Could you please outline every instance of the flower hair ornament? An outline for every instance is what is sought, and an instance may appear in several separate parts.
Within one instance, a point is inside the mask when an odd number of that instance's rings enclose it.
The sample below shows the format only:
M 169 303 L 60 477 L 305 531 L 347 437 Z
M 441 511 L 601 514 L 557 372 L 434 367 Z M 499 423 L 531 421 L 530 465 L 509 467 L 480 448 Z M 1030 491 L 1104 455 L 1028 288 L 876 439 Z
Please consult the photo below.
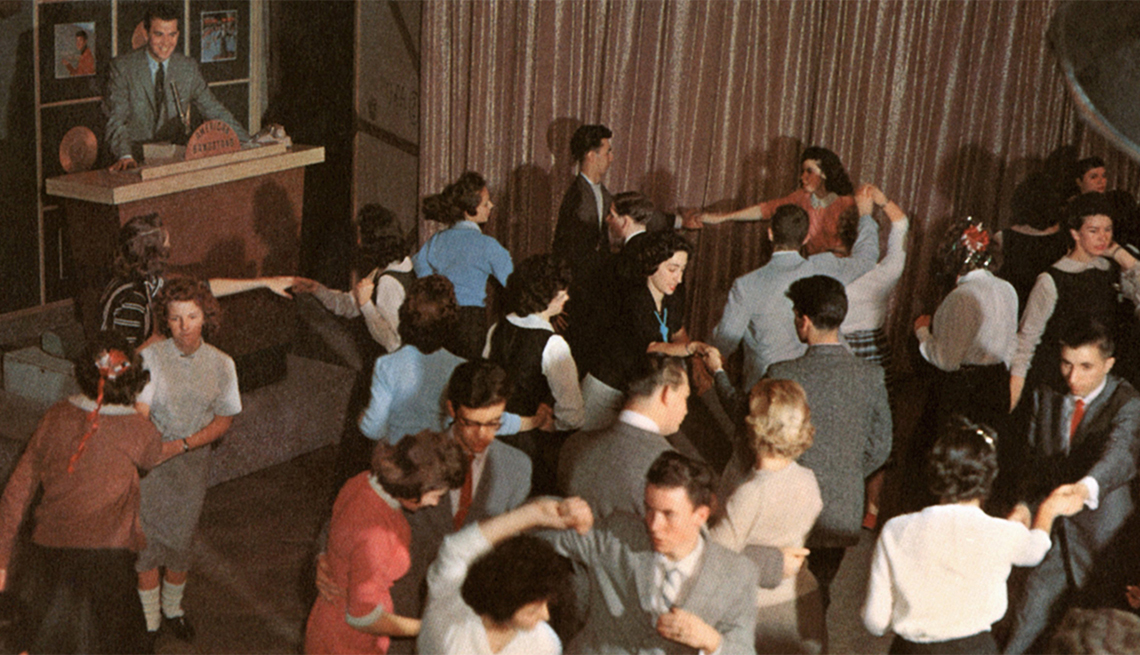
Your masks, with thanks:
M 78 448 L 69 461 L 68 470 L 69 474 L 73 473 L 76 462 L 84 450 L 91 436 L 97 431 L 99 424 L 99 413 L 103 403 L 105 383 L 109 380 L 114 381 L 120 375 L 131 368 L 130 360 L 123 351 L 116 349 L 110 349 L 101 352 L 95 363 L 100 376 L 95 407 L 88 416 L 88 427 L 80 440 Z
M 991 235 L 981 221 L 971 216 L 956 222 L 949 228 L 939 254 L 939 260 L 942 265 L 942 273 L 951 278 L 956 278 L 973 270 L 989 267 L 994 259 L 988 251 Z

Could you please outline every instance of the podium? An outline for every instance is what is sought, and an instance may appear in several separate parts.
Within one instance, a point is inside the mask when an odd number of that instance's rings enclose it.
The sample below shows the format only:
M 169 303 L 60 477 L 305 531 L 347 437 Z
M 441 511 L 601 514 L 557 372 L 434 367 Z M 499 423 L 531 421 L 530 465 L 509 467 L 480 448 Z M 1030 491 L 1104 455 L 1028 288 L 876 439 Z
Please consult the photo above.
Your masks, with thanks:
M 136 216 L 158 213 L 170 235 L 171 254 L 166 267 L 167 274 L 181 274 L 204 278 L 241 278 L 298 274 L 305 166 L 325 161 L 323 147 L 294 146 L 280 153 L 252 159 L 221 155 L 211 158 L 208 166 L 145 180 L 139 169 L 117 173 L 102 169 L 60 176 L 46 180 L 46 193 L 62 199 L 76 278 L 75 295 L 85 329 L 91 335 L 100 323 L 99 299 L 109 278 L 120 226 Z M 209 341 L 235 358 L 243 390 L 278 380 L 284 375 L 285 355 L 294 335 L 295 321 L 291 302 L 262 289 L 219 299 L 223 308 L 222 327 Z

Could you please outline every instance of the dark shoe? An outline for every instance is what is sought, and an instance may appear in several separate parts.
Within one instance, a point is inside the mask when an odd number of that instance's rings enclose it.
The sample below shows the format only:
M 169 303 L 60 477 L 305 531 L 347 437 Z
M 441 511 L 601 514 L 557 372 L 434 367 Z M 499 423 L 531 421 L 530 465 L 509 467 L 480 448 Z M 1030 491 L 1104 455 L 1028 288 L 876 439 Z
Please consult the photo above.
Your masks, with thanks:
M 164 614 L 162 624 L 162 630 L 171 634 L 178 639 L 185 642 L 191 642 L 195 635 L 195 630 L 184 614 L 173 618 L 166 617 Z

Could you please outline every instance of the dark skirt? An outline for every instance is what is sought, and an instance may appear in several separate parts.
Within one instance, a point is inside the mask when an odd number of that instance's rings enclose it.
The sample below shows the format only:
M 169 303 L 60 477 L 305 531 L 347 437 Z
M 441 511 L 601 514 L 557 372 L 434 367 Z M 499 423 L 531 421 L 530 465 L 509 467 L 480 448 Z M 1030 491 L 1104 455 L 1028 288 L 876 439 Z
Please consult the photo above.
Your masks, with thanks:
M 966 637 L 944 641 L 923 643 L 911 642 L 897 635 L 894 639 L 888 652 L 893 655 L 948 655 L 995 654 L 999 653 L 996 643 L 991 632 L 987 631 Z
M 469 360 L 481 358 L 485 346 L 488 328 L 486 307 L 480 306 L 460 306 L 458 313 L 459 319 L 457 329 L 448 348 L 452 353 Z
M 137 592 L 137 579 L 134 569 L 136 554 L 126 549 L 98 549 L 52 548 L 30 544 L 26 570 L 18 585 L 18 593 L 26 608 L 20 628 L 17 646 L 33 653 L 140 653 L 149 650 L 144 616 Z

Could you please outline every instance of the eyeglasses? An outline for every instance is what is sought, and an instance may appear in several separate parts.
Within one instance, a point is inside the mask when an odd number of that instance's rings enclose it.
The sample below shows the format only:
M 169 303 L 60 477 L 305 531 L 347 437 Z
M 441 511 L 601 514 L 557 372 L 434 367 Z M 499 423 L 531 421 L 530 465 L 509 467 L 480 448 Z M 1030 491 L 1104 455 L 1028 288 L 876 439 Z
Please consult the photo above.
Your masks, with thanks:
M 498 420 L 487 422 L 480 422 L 474 421 L 461 417 L 457 416 L 455 420 L 460 427 L 471 429 L 491 429 L 497 431 L 502 425 L 502 421 Z

